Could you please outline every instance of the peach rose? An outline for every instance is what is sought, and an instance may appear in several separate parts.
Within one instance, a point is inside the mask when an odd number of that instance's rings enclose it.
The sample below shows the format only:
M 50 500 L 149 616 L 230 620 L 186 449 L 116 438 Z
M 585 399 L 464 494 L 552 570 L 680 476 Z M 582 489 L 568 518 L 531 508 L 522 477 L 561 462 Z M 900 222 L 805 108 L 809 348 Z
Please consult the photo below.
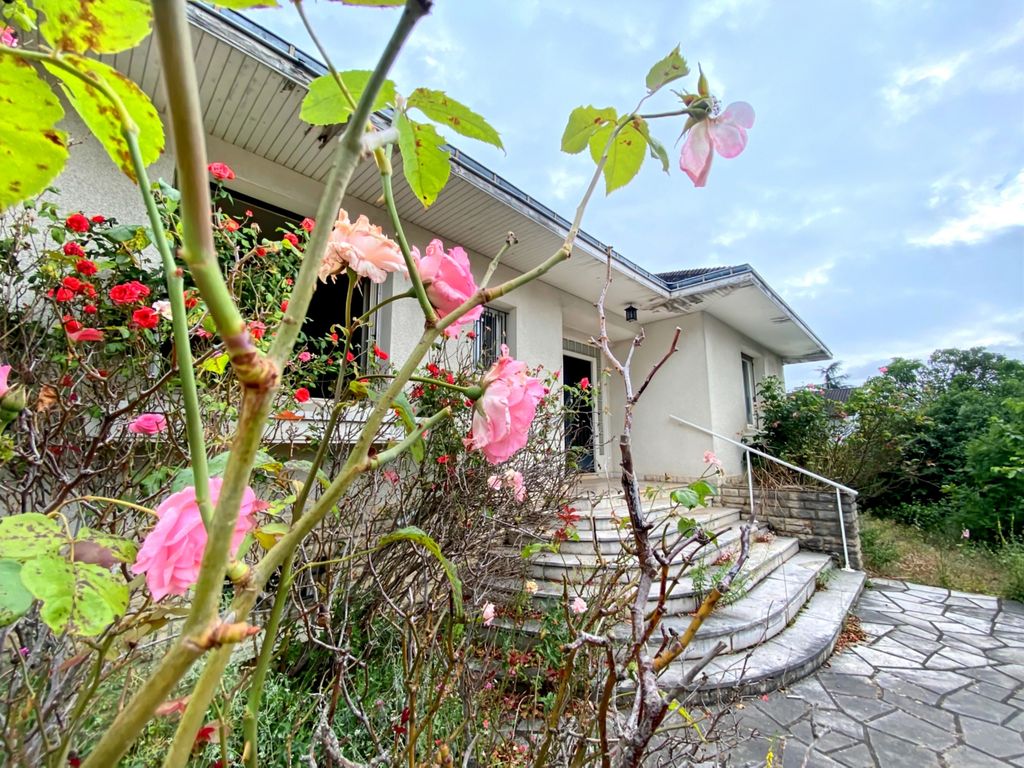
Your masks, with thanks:
M 383 283 L 389 273 L 397 271 L 408 272 L 399 245 L 383 234 L 381 228 L 370 223 L 366 216 L 360 215 L 354 224 L 350 222 L 346 211 L 342 208 L 329 236 L 327 251 L 317 273 L 321 281 L 326 282 L 327 278 L 341 274 L 348 268 L 376 283 Z

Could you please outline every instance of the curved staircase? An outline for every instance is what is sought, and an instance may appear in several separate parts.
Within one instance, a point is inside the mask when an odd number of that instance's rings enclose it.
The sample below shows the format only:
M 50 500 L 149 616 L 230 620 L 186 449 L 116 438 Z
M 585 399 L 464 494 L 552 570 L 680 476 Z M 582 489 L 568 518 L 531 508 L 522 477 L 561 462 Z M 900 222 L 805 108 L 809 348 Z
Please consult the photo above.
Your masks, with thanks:
M 704 697 L 719 691 L 740 689 L 744 693 L 763 693 L 782 687 L 814 671 L 832 652 L 846 615 L 861 592 L 866 576 L 860 572 L 839 570 L 830 555 L 801 550 L 797 539 L 763 534 L 752 536 L 749 556 L 728 594 L 729 604 L 719 606 L 703 624 L 686 652 L 661 674 L 663 689 L 679 688 L 689 665 L 722 640 L 728 649 L 707 665 L 687 688 L 699 690 Z M 539 609 L 562 600 L 564 593 L 589 599 L 587 580 L 597 570 L 615 568 L 615 562 L 631 545 L 632 539 L 622 489 L 605 480 L 588 479 L 583 483 L 581 497 L 573 504 L 581 518 L 576 525 L 579 540 L 563 541 L 557 553 L 542 552 L 531 557 L 527 576 L 538 585 L 532 599 Z M 651 537 L 675 533 L 678 516 L 691 518 L 716 537 L 703 549 L 704 578 L 695 585 L 693 568 L 680 578 L 668 594 L 662 626 L 668 634 L 684 632 L 709 587 L 710 575 L 728 561 L 728 553 L 738 554 L 741 510 L 717 505 L 681 515 L 672 509 L 669 487 L 651 487 L 642 494 L 648 519 L 656 524 Z M 520 628 L 526 641 L 540 630 L 540 621 L 528 620 Z M 626 640 L 631 630 L 626 623 L 611 628 L 611 635 Z M 654 585 L 648 599 L 652 610 L 657 603 L 660 586 Z M 522 592 L 522 584 L 497 585 L 511 594 Z M 651 641 L 652 653 L 662 644 L 663 634 L 660 630 Z M 681 565 L 676 565 L 669 576 L 677 575 Z M 628 582 L 628 573 L 618 577 Z

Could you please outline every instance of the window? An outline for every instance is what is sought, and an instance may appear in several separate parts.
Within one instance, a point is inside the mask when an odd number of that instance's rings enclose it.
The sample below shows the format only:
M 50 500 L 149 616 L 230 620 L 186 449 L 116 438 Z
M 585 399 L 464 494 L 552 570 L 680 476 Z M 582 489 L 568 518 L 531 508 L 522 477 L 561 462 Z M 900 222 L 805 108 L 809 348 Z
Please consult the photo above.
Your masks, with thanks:
M 483 312 L 476 322 L 474 328 L 475 334 L 473 356 L 474 361 L 483 367 L 489 367 L 501 355 L 501 346 L 507 343 L 508 313 L 491 307 L 484 307 Z
M 310 304 L 296 351 L 304 347 L 315 354 L 330 355 L 336 350 L 329 338 L 336 325 L 343 324 L 348 284 L 347 275 L 338 275 L 335 281 L 329 280 L 325 283 L 318 281 Z M 302 217 L 294 212 L 279 208 L 232 190 L 230 199 L 219 201 L 220 210 L 237 220 L 255 224 L 259 227 L 261 236 L 269 240 L 280 240 L 283 229 L 296 229 Z M 337 370 L 326 372 L 310 381 L 307 386 L 314 397 L 333 398 Z M 358 317 L 368 306 L 366 291 L 369 287 L 368 281 L 361 281 L 353 295 L 353 314 Z M 367 336 L 366 327 L 362 326 L 356 332 L 351 349 L 363 366 L 366 352 Z
M 743 391 L 745 408 L 746 422 L 748 426 L 754 426 L 756 417 L 755 404 L 755 393 L 754 362 L 752 358 L 746 355 L 741 355 L 741 366 L 743 382 Z

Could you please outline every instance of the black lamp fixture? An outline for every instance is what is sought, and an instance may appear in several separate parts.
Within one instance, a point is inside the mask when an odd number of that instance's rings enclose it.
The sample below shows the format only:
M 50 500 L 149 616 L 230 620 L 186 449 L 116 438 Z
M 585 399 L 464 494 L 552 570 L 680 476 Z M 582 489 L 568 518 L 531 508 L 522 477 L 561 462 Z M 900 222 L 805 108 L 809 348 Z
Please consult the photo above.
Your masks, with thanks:
M 638 318 L 638 311 L 636 307 L 631 304 L 625 308 L 625 318 L 627 322 L 636 322 Z

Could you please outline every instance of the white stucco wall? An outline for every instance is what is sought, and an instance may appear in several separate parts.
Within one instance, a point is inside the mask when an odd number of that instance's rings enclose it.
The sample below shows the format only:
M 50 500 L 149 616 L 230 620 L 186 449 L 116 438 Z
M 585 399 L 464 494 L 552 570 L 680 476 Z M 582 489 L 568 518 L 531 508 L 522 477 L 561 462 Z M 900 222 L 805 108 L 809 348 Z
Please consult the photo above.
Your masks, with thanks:
M 747 424 L 743 386 L 741 356 L 746 355 L 754 360 L 755 387 L 767 374 L 782 377 L 782 363 L 780 357 L 762 347 L 713 316 L 705 315 L 704 330 L 706 345 L 710 415 L 710 420 L 705 426 L 737 441 L 751 432 Z M 713 442 L 713 450 L 724 463 L 727 474 L 738 474 L 745 471 L 741 449 L 717 438 Z
M 695 477 L 701 473 L 703 452 L 713 447 L 710 438 L 672 422 L 668 415 L 676 415 L 699 424 L 709 423 L 711 416 L 709 400 L 703 313 L 694 314 L 643 325 L 647 340 L 633 355 L 632 378 L 634 390 L 640 387 L 647 374 L 668 349 L 676 327 L 682 330 L 677 351 L 665 364 L 651 383 L 634 411 L 633 432 L 633 449 L 636 473 L 650 479 Z M 620 460 L 618 441 L 623 429 L 624 389 L 619 373 L 613 371 L 604 379 L 611 394 L 611 420 L 610 433 L 614 445 L 612 471 L 616 471 Z M 612 348 L 619 360 L 625 360 L 629 344 L 623 341 Z

